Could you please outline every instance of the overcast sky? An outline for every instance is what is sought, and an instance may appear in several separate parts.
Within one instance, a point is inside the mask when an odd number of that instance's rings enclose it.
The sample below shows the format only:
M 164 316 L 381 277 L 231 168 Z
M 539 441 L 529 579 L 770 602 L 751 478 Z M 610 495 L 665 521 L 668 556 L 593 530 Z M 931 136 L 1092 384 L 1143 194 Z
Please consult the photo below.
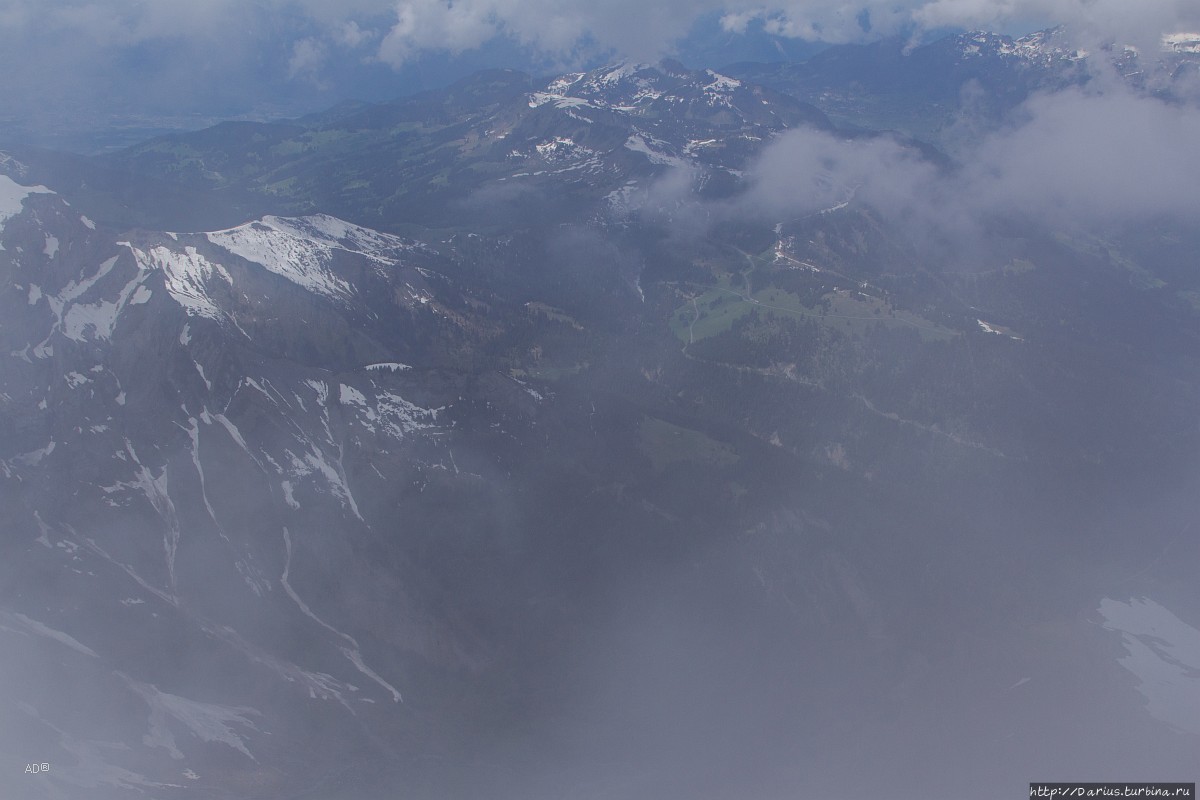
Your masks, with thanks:
M 744 56 L 738 41 L 771 36 L 787 41 L 854 42 L 898 34 L 911 36 L 952 27 L 1022 32 L 1064 22 L 1085 42 L 1112 39 L 1139 43 L 1154 42 L 1165 31 L 1200 29 L 1200 4 L 1192 0 L 858 0 L 796 0 L 764 4 L 758 0 L 473 0 L 19 0 L 0 0 L 0 138 L 15 129 L 45 130 L 57 126 L 96 128 L 135 114 L 278 115 L 289 111 L 322 108 L 347 97 L 384 100 L 489 65 L 550 70 L 603 59 L 628 58 L 648 60 L 667 55 L 694 55 L 698 30 L 720 35 L 728 53 Z

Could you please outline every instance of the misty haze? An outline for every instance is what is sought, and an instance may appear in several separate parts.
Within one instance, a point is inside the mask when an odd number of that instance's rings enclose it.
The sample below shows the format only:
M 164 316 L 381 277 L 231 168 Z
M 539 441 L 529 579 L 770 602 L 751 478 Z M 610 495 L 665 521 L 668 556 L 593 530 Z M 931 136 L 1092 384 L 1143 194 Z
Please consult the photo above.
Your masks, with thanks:
M 192 0 L 0 0 L 0 797 L 27 800 L 1007 800 L 1042 782 L 1196 782 L 1200 767 L 1200 5 L 1172 0 L 816 0 L 788 3 L 531 0 Z

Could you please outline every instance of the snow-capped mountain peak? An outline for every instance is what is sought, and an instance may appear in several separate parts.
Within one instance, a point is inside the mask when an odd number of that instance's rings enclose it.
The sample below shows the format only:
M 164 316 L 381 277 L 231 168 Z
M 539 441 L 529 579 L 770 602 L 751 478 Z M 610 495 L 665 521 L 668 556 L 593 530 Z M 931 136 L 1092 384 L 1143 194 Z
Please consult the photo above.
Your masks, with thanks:
M 351 285 L 336 273 L 333 263 L 335 252 L 342 252 L 364 256 L 382 267 L 396 264 L 396 254 L 408 246 L 399 238 L 348 223 L 324 214 L 298 218 L 270 216 L 230 229 L 204 234 L 209 241 L 238 256 L 313 292 L 335 299 L 347 299 L 353 292 Z

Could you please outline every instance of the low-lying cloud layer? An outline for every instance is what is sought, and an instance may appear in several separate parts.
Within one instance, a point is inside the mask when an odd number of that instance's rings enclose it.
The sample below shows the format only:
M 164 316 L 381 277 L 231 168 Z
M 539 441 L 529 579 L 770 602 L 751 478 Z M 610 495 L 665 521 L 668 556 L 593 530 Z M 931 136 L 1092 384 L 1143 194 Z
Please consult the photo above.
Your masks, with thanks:
M 948 169 L 931 163 L 910 146 L 889 137 L 847 139 L 814 129 L 788 132 L 768 146 L 748 175 L 749 190 L 716 213 L 787 221 L 832 208 L 851 198 L 874 208 L 890 220 L 911 226 L 915 233 L 940 239 L 973 238 L 994 219 L 1012 218 L 1058 226 L 1101 227 L 1167 217 L 1199 222 L 1194 176 L 1200 173 L 1200 109 L 1167 103 L 1118 86 L 1071 89 L 1032 97 L 1020 110 L 1019 122 L 968 145 L 957 155 L 958 165 Z

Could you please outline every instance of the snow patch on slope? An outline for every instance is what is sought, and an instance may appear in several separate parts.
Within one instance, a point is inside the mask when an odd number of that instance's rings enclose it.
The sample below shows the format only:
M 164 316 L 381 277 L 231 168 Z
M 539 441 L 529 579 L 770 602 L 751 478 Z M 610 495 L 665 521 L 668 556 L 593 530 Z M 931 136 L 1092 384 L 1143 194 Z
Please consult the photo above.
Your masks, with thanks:
M 1192 32 L 1180 32 L 1162 36 L 1162 50 L 1177 53 L 1200 54 L 1200 33 Z
M 643 154 L 651 163 L 679 167 L 688 167 L 686 160 L 655 149 L 649 144 L 643 136 L 635 134 L 630 136 L 624 144 L 626 149 Z M 653 143 L 662 146 L 662 142 L 655 141 Z
M 93 304 L 71 304 L 62 316 L 62 332 L 70 339 L 81 342 L 86 341 L 89 333 L 96 339 L 110 339 L 115 329 L 119 316 L 127 305 L 145 303 L 152 292 L 140 283 L 144 276 L 139 275 L 124 286 L 120 291 L 116 299 L 111 301 L 102 300 Z
M 154 476 L 151 472 L 139 459 L 130 440 L 125 438 L 125 453 L 136 468 L 132 481 L 120 482 L 108 487 L 101 487 L 101 491 L 107 494 L 123 490 L 135 490 L 142 493 L 163 522 L 164 552 L 171 595 L 173 598 L 176 586 L 176 556 L 181 535 L 181 529 L 177 512 L 169 493 L 167 470 L 164 465 L 158 476 Z
M 408 248 L 406 243 L 397 237 L 352 224 L 328 215 L 314 215 L 300 218 L 288 218 L 271 216 L 230 229 L 206 234 L 209 241 L 310 291 L 337 300 L 346 300 L 354 294 L 352 286 L 332 270 L 334 251 L 341 251 L 363 255 L 382 266 L 393 266 L 397 261 L 392 255 L 395 251 Z
M 339 648 L 345 657 L 363 674 L 389 692 L 396 703 L 402 702 L 401 693 L 366 665 L 362 658 L 358 642 L 351 636 L 337 629 L 316 615 L 294 590 L 289 581 L 290 569 L 293 550 L 289 530 L 284 526 L 283 533 L 285 548 L 285 563 L 280 582 L 288 595 L 296 604 L 303 614 L 325 629 L 347 642 L 351 646 Z
M 296 237 L 262 222 L 253 222 L 230 230 L 207 234 L 209 240 L 236 255 L 261 266 L 314 293 L 336 299 L 346 299 L 352 295 L 350 284 L 330 271 L 331 249 L 307 239 Z
M 711 82 L 704 87 L 704 92 L 727 92 L 738 88 L 742 85 L 739 80 L 720 74 L 710 69 L 706 71 L 707 76 L 711 78 Z
M 162 245 L 143 251 L 127 243 L 141 268 L 147 270 L 157 270 L 163 273 L 168 293 L 192 316 L 198 316 L 220 321 L 226 317 L 210 294 L 218 279 L 232 288 L 233 281 L 228 271 L 221 265 L 210 261 L 198 252 L 195 247 L 186 246 L 181 254 Z
M 0 231 L 2 231 L 5 223 L 8 219 L 18 214 L 22 211 L 25 199 L 30 195 L 36 193 L 55 194 L 52 190 L 40 185 L 31 187 L 18 184 L 6 175 L 0 173 Z
M 437 411 L 420 407 L 401 397 L 390 392 L 378 390 L 374 391 L 370 399 L 361 391 L 342 383 L 339 394 L 340 403 L 354 411 L 359 422 L 373 433 L 382 433 L 399 440 L 411 432 L 432 427 L 436 420 Z
M 529 108 L 536 108 L 551 102 L 556 108 L 563 109 L 582 107 L 593 108 L 601 108 L 583 98 L 559 95 L 546 92 L 536 92 L 531 94 L 528 103 Z
M 49 627 L 38 621 L 16 612 L 0 611 L 0 629 L 11 632 L 36 635 L 56 641 L 84 655 L 94 658 L 99 658 L 97 653 L 67 634 Z
M 183 759 L 183 754 L 178 748 L 169 724 L 171 720 L 181 724 L 194 736 L 204 742 L 218 742 L 229 746 L 256 762 L 237 729 L 242 728 L 258 731 L 250 717 L 261 715 L 253 708 L 224 706 L 199 702 L 161 691 L 154 685 L 138 682 L 122 674 L 128 686 L 146 702 L 150 709 L 148 733 L 142 738 L 147 747 L 163 747 L 176 759 Z
M 1127 654 L 1119 660 L 1121 665 L 1139 679 L 1138 690 L 1146 697 L 1148 713 L 1178 730 L 1200 734 L 1200 631 L 1187 624 L 1166 608 L 1147 598 L 1138 598 L 1123 602 L 1105 598 L 1098 609 L 1104 620 L 1102 627 L 1121 634 Z
M 577 144 L 569 137 L 556 136 L 535 145 L 535 149 L 542 160 L 552 164 L 562 163 L 595 156 L 596 152 L 589 148 Z
M 647 104 L 662 97 L 662 91 L 655 85 L 653 68 L 646 64 L 624 63 L 600 69 L 592 73 L 574 73 L 552 80 L 543 91 L 529 94 L 529 106 L 534 108 L 550 103 L 560 109 L 586 107 L 623 112 L 636 112 Z

